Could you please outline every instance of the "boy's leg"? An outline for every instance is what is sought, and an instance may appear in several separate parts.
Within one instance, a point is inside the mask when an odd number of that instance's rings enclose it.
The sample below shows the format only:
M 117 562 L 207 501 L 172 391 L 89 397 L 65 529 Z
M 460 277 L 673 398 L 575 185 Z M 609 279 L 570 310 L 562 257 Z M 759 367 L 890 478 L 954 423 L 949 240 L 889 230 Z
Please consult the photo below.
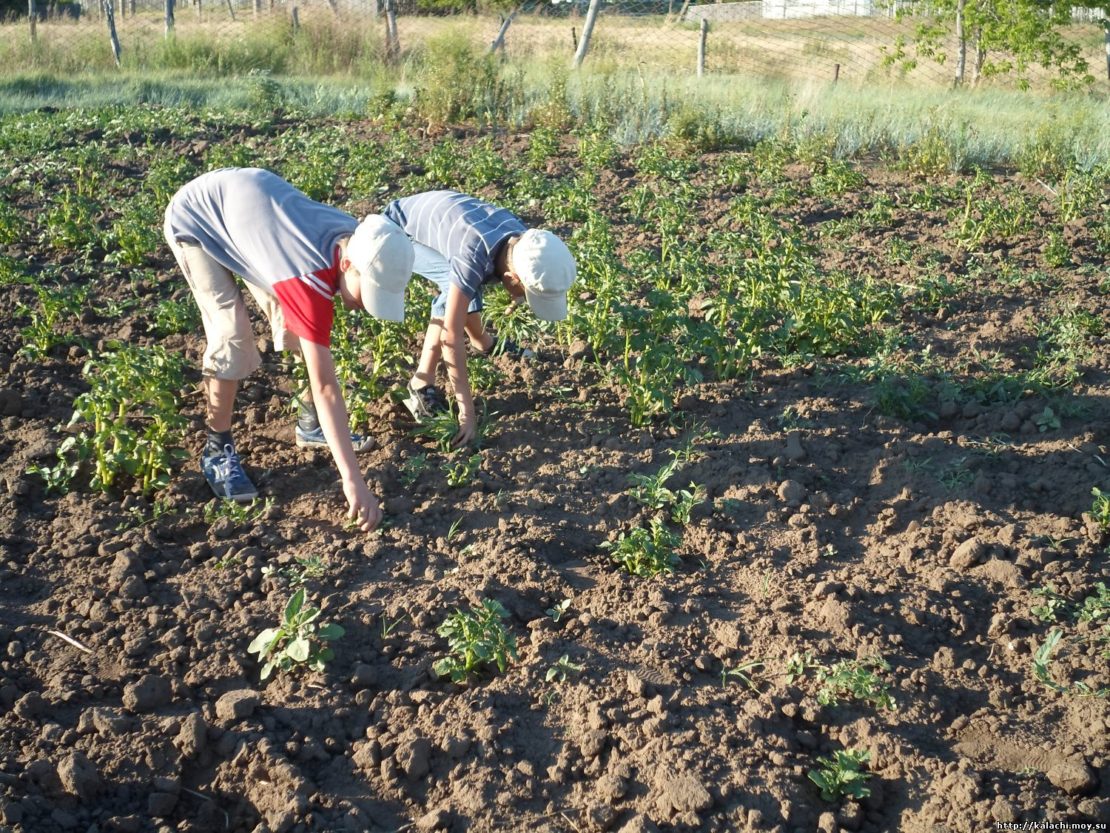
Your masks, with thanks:
M 442 320 L 434 318 L 429 322 L 417 368 L 412 377 L 412 383 L 414 387 L 419 388 L 429 385 L 434 385 L 436 380 L 436 373 L 441 357 Z
M 242 296 L 231 273 L 197 246 L 176 241 L 166 221 L 165 237 L 184 275 L 200 311 L 206 338 L 206 347 L 202 362 L 206 400 L 207 437 L 201 459 L 201 468 L 214 492 L 219 496 L 236 500 L 250 500 L 257 496 L 257 491 L 242 469 L 231 438 L 231 425 L 238 382 L 256 369 L 261 363 Z

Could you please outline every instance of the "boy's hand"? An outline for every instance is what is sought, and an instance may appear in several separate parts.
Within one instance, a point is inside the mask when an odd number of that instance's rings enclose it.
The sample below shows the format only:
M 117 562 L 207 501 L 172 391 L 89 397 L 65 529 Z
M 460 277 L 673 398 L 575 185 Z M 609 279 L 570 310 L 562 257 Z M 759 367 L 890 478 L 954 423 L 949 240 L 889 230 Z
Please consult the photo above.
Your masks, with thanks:
M 477 420 L 472 409 L 468 409 L 460 408 L 459 417 L 459 430 L 451 445 L 457 448 L 465 446 L 473 443 L 477 437 Z
M 344 492 L 348 501 L 349 509 L 347 517 L 365 533 L 370 533 L 377 527 L 381 520 L 382 516 L 377 498 L 370 492 L 366 483 L 360 479 L 344 483 Z

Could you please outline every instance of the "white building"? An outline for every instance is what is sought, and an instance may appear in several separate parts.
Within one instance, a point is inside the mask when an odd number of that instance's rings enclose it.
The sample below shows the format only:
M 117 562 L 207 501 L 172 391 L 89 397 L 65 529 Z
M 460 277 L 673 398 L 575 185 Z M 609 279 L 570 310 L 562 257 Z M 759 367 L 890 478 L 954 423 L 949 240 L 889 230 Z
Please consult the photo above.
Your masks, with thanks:
M 762 17 L 768 19 L 791 19 L 824 16 L 870 16 L 880 10 L 875 8 L 878 4 L 878 0 L 762 0 Z

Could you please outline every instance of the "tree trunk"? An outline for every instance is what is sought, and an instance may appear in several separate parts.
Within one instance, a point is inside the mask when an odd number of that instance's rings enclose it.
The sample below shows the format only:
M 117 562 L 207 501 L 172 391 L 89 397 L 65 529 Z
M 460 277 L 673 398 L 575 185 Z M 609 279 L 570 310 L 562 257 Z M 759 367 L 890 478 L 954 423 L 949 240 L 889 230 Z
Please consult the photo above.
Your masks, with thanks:
M 37 38 L 36 25 L 37 25 L 36 14 L 35 0 L 28 0 L 30 35 L 31 42 L 35 42 Z M 1108 52 L 1108 56 L 1110 56 L 1110 52 Z
M 165 31 L 164 35 L 167 39 L 173 36 L 175 23 L 174 16 L 174 12 L 175 0 L 165 0 Z
M 707 37 L 709 26 L 708 20 L 703 17 L 701 21 L 700 28 L 697 57 L 697 76 L 702 77 L 705 72 L 706 53 Z
M 590 4 L 584 24 L 582 36 L 579 42 L 577 51 L 574 58 L 573 67 L 577 69 L 583 61 L 588 51 L 593 30 L 600 5 L 600 0 L 590 0 Z
M 232 0 L 226 0 L 227 4 L 227 8 L 232 21 L 236 21 L 236 17 L 234 9 Z

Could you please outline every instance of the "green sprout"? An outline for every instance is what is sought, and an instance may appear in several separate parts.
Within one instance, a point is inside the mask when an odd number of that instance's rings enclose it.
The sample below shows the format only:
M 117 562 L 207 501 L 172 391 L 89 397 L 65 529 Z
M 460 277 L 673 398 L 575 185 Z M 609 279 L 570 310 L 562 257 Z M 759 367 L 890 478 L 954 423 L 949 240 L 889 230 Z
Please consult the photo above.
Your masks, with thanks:
M 808 771 L 808 778 L 820 788 L 822 800 L 835 801 L 847 796 L 857 799 L 866 798 L 871 792 L 865 783 L 872 775 L 860 768 L 870 760 L 869 750 L 837 750 L 832 758 L 823 757 L 818 759 L 819 768 Z

